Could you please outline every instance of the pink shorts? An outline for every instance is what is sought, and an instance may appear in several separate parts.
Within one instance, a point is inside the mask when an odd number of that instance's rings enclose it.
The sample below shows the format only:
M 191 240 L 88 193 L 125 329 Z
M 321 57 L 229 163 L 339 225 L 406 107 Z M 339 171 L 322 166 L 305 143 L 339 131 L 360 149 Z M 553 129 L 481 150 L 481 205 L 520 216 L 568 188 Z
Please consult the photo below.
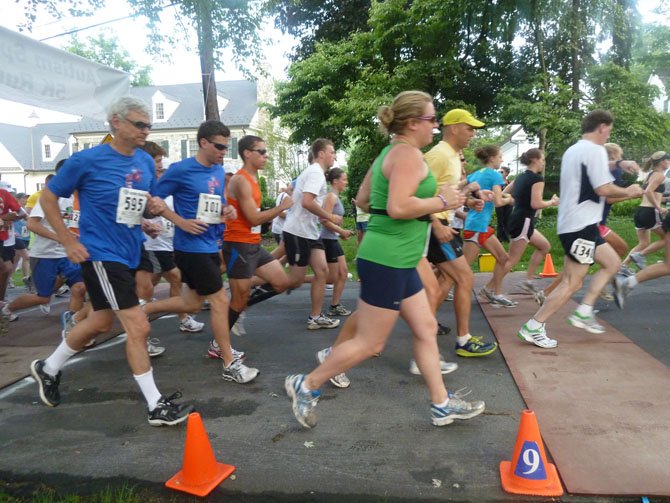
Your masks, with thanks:
M 598 230 L 601 237 L 604 238 L 611 232 L 611 229 L 607 226 L 602 224 L 598 224 Z

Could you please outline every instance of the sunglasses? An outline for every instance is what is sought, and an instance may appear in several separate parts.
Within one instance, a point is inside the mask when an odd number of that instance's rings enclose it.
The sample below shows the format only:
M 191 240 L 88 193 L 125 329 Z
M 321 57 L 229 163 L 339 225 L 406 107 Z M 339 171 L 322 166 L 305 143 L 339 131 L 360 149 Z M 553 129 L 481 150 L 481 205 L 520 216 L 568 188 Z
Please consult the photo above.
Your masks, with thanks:
M 250 151 L 254 151 L 259 153 L 262 156 L 266 155 L 268 151 L 266 150 L 268 149 L 249 149 Z
M 136 128 L 139 130 L 143 130 L 146 129 L 151 130 L 153 126 L 154 125 L 150 123 L 146 123 L 142 121 L 132 121 L 124 117 L 122 119 L 131 124 Z
M 433 123 L 437 122 L 437 116 L 435 115 L 425 115 L 417 117 L 418 120 L 428 121 Z
M 214 146 L 217 150 L 222 151 L 226 151 L 229 149 L 228 145 L 214 142 L 212 142 L 209 140 L 207 140 L 208 142 Z

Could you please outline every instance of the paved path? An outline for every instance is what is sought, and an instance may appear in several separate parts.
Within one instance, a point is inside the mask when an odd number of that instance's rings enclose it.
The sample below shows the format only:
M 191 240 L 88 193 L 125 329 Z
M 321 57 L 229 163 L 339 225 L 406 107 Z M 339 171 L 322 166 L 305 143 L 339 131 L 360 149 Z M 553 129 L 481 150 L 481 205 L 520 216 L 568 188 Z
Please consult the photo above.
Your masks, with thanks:
M 210 323 L 202 335 L 186 335 L 177 331 L 175 318 L 163 318 L 152 323 L 152 336 L 158 336 L 169 350 L 153 363 L 159 386 L 165 394 L 180 389 L 201 413 L 218 460 L 237 466 L 236 476 L 215 490 L 207 501 L 519 501 L 518 497 L 505 494 L 500 487 L 497 463 L 511 457 L 523 401 L 500 353 L 481 359 L 458 359 L 460 370 L 444 378 L 450 388 L 470 387 L 475 398 L 486 400 L 487 410 L 481 417 L 441 428 L 431 426 L 428 415 L 428 397 L 421 378 L 407 373 L 411 344 L 408 328 L 400 322 L 382 355 L 349 372 L 353 385 L 346 391 L 327 386 L 318 408 L 319 425 L 311 430 L 303 430 L 294 419 L 282 386 L 285 374 L 311 370 L 316 351 L 328 345 L 336 335 L 335 330 L 307 331 L 305 325 L 309 292 L 305 286 L 289 295 L 275 298 L 251 309 L 246 323 L 248 336 L 234 339 L 234 346 L 247 352 L 247 363 L 262 370 L 256 381 L 245 386 L 222 381 L 218 362 L 205 358 Z M 51 409 L 39 403 L 36 386 L 30 377 L 0 391 L 0 481 L 45 483 L 65 493 L 94 491 L 128 481 L 149 487 L 154 494 L 167 499 L 175 495 L 161 485 L 181 468 L 185 428 L 149 428 L 141 398 L 128 369 L 121 336 L 77 357 L 64 369 L 61 406 Z M 489 339 L 493 337 L 477 305 L 473 309 L 472 331 Z M 601 314 L 622 329 L 645 320 L 609 311 Z M 450 336 L 441 339 L 441 347 L 447 359 L 456 361 Z M 452 307 L 446 302 L 437 317 L 453 327 Z M 358 284 L 350 283 L 344 295 L 346 305 L 354 305 Z M 566 497 L 562 501 L 640 501 L 631 499 Z M 659 311 L 664 305 L 662 296 L 652 296 Z M 198 317 L 208 322 L 206 312 Z

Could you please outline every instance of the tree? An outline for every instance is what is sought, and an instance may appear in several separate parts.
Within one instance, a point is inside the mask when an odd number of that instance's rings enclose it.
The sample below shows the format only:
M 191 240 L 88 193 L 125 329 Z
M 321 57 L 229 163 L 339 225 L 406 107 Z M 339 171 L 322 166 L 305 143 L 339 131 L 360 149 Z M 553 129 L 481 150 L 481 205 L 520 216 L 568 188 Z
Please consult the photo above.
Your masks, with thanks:
M 118 38 L 115 36 L 106 36 L 101 34 L 96 37 L 90 37 L 84 42 L 73 36 L 69 45 L 64 48 L 67 51 L 85 58 L 116 69 L 129 73 L 131 76 L 131 86 L 146 86 L 151 84 L 150 74 L 151 70 L 149 66 L 139 66 L 137 62 L 133 60 L 127 51 L 119 47 Z

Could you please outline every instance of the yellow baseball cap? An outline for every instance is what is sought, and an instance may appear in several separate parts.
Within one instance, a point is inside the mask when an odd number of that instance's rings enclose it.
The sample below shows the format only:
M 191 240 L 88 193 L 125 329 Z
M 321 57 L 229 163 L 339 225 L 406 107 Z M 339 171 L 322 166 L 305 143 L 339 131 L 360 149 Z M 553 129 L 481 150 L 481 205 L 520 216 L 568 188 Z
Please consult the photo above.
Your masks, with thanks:
M 442 125 L 452 125 L 457 124 L 464 123 L 476 128 L 482 128 L 485 124 L 474 117 L 469 111 L 462 109 L 453 109 L 446 113 L 442 120 Z

